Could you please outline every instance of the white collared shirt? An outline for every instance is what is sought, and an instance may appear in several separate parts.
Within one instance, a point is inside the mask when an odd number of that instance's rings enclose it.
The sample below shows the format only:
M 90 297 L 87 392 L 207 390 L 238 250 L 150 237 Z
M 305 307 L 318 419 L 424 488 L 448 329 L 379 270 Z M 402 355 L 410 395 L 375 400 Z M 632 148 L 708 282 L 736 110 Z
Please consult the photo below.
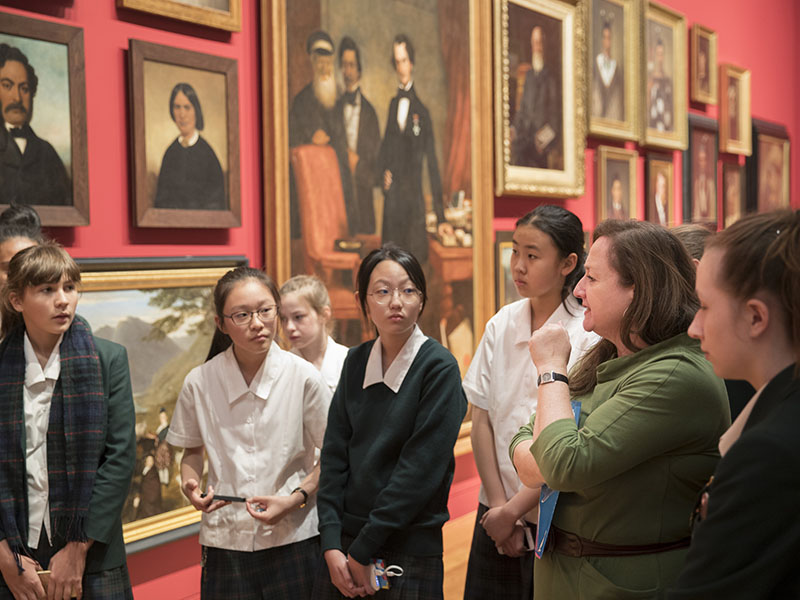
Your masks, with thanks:
M 406 97 L 401 97 L 398 102 L 397 115 L 397 122 L 401 132 L 405 131 L 409 109 L 410 109 L 410 99 Z M 408 92 L 413 86 L 413 79 L 405 86 L 400 86 L 398 88 Z
M 28 542 L 29 548 L 38 548 L 43 523 L 50 540 L 49 487 L 47 460 L 47 434 L 52 397 L 56 383 L 60 375 L 60 336 L 43 369 L 27 334 L 24 333 L 24 353 L 26 364 L 23 392 L 26 444 L 26 481 L 27 485 L 29 525 Z
M 361 98 L 360 86 L 355 92 L 356 101 L 354 105 L 345 101 L 343 113 L 347 143 L 348 149 L 353 152 L 357 152 L 358 131 L 360 120 Z
M 315 466 L 315 454 L 322 444 L 331 394 L 317 370 L 308 362 L 284 350 L 273 342 L 264 363 L 247 387 L 231 347 L 211 360 L 195 368 L 186 376 L 166 438 L 170 444 L 186 448 L 204 446 L 208 457 L 208 482 L 218 494 L 248 497 L 254 496 L 289 495 Z M 301 541 L 317 535 L 316 496 L 311 496 L 305 508 L 293 511 L 272 527 L 251 517 L 241 503 L 234 503 L 202 516 L 200 544 L 219 548 L 242 551 L 254 551 Z
M 190 147 L 196 144 L 199 139 L 199 133 L 196 129 L 188 139 L 184 136 L 178 136 L 178 142 L 184 147 Z
M 429 339 L 421 330 L 417 324 L 398 354 L 384 374 L 382 362 L 382 345 L 380 336 L 376 339 L 368 357 L 363 384 L 363 389 L 375 384 L 382 382 L 396 394 L 400 389 L 413 361 L 422 345 Z
M 341 374 L 344 362 L 349 348 L 337 343 L 328 335 L 325 353 L 320 370 L 323 379 L 328 386 L 332 394 L 336 391 Z M 302 353 L 298 350 L 293 348 L 289 351 L 302 358 Z
M 523 487 L 509 457 L 508 448 L 512 438 L 536 410 L 538 393 L 537 381 L 538 373 L 530 357 L 528 345 L 531 335 L 531 309 L 529 299 L 525 298 L 505 306 L 488 322 L 483 336 L 463 381 L 463 387 L 470 404 L 487 411 L 494 433 L 495 448 L 501 479 L 508 500 Z M 584 310 L 573 296 L 569 296 L 566 301 L 569 311 L 561 303 L 545 322 L 556 324 L 562 322 L 568 333 L 572 349 L 568 364 L 568 369 L 601 338 L 595 334 L 584 330 L 582 325 Z M 488 498 L 482 484 L 480 494 L 480 502 L 488 506 Z M 528 514 L 528 520 L 535 521 L 536 509 Z
M 12 128 L 16 128 L 11 124 L 5 121 L 5 125 L 11 139 L 15 142 L 19 149 L 21 154 L 24 154 L 27 146 L 27 138 L 17 137 L 12 136 L 10 132 Z
M 609 57 L 603 53 L 599 53 L 596 58 L 597 65 L 605 88 L 610 86 L 616 70 L 616 60 Z

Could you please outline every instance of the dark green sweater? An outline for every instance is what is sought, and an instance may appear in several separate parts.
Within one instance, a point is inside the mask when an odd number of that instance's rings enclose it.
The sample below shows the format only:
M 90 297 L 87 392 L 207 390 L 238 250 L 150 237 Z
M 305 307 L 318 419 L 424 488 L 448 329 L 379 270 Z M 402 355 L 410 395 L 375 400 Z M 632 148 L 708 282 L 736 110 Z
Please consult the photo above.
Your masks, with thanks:
M 359 563 L 366 564 L 383 549 L 421 556 L 442 555 L 442 527 L 448 518 L 447 501 L 454 470 L 453 448 L 467 405 L 456 360 L 444 347 L 429 338 L 420 348 L 397 394 L 381 382 L 362 388 L 367 362 L 374 340 L 351 349 L 345 361 L 340 381 L 332 401 L 322 450 L 320 487 L 318 495 L 319 527 L 323 550 L 342 548 L 341 536 L 343 532 L 355 538 L 348 551 Z

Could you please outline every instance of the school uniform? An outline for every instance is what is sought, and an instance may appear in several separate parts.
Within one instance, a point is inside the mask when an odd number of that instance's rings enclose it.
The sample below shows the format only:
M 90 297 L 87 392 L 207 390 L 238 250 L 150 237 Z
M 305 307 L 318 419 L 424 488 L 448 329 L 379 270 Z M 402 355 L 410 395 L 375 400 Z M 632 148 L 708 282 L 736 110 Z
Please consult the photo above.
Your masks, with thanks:
M 336 342 L 332 337 L 328 336 L 325 354 L 323 360 L 320 370 L 321 375 L 332 395 L 335 391 L 341 375 L 343 365 L 348 351 L 347 347 Z M 297 356 L 302 358 L 302 353 L 293 347 L 290 351 Z
M 219 494 L 247 497 L 290 494 L 315 467 L 315 451 L 321 447 L 331 393 L 312 364 L 280 348 L 273 342 L 262 365 L 248 387 L 245 382 L 231 347 L 188 373 L 178 399 L 167 437 L 170 444 L 186 448 L 204 446 L 208 457 L 208 484 Z M 202 515 L 200 542 L 204 549 L 202 592 L 203 598 L 261 598 L 262 592 L 272 598 L 307 598 L 307 569 L 313 574 L 319 556 L 315 497 L 310 497 L 305 507 L 291 512 L 274 525 L 268 525 L 250 516 L 242 504 L 234 503 Z

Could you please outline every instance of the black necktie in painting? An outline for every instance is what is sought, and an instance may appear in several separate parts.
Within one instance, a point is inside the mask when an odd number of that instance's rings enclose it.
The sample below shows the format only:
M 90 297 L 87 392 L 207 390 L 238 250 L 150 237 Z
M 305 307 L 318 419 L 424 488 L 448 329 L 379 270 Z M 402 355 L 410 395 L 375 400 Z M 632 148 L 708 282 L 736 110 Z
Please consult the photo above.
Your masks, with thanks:
M 351 105 L 355 105 L 357 100 L 357 91 L 358 90 L 350 92 L 346 92 L 343 94 L 343 98 L 345 102 Z
M 10 128 L 9 132 L 13 138 L 23 138 L 27 139 L 30 137 L 29 130 L 26 126 L 21 128 Z

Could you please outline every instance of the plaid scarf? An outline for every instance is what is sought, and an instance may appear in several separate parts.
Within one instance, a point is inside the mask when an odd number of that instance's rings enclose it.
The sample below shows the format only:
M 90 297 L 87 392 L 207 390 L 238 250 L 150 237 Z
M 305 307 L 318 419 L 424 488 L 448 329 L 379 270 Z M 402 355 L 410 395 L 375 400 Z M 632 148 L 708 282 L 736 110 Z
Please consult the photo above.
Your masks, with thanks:
M 52 538 L 67 541 L 86 541 L 85 524 L 96 473 L 105 444 L 106 422 L 106 408 L 100 362 L 88 323 L 77 315 L 63 337 L 60 347 L 60 374 L 52 396 L 47 438 L 47 455 L 51 528 Z M 20 553 L 30 554 L 27 544 L 28 520 L 27 512 L 26 451 L 23 443 L 24 427 L 23 389 L 25 380 L 24 325 L 12 330 L 0 345 L 0 476 L 0 532 L 6 539 L 21 570 Z

